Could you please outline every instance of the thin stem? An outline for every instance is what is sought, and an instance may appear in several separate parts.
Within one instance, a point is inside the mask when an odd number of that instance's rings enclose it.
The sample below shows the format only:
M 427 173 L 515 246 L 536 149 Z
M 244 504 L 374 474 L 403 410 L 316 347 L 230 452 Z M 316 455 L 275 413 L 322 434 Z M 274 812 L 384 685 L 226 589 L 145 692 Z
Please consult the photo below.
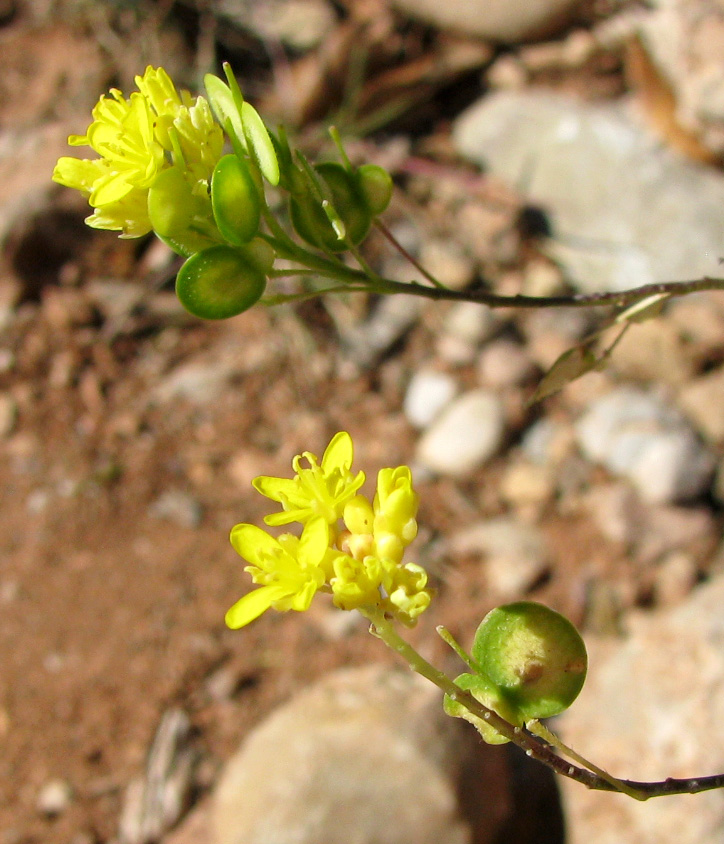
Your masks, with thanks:
M 724 290 L 724 279 L 706 277 L 696 280 L 676 282 L 658 282 L 622 291 L 587 294 L 576 294 L 545 297 L 538 297 L 522 295 L 498 295 L 482 290 L 472 290 L 462 291 L 437 287 L 432 288 L 413 282 L 405 283 L 382 278 L 384 289 L 379 292 L 411 294 L 434 300 L 467 301 L 486 305 L 492 308 L 539 308 L 564 307 L 587 308 L 612 306 L 617 307 L 625 307 L 641 301 L 656 294 L 663 294 L 670 297 L 679 297 L 702 291 Z
M 609 783 L 617 790 L 633 798 L 641 801 L 647 799 L 646 795 L 629 786 L 626 782 L 618 779 L 609 774 L 604 770 L 588 760 L 566 745 L 557 736 L 538 720 L 534 719 L 526 723 L 526 728 L 535 735 L 554 747 L 558 752 L 564 754 L 574 761 L 596 774 Z
M 462 704 L 474 715 L 482 719 L 520 748 L 530 757 L 539 761 L 561 775 L 581 783 L 591 789 L 613 792 L 621 790 L 598 774 L 569 762 L 554 753 L 551 748 L 523 729 L 510 724 L 493 711 L 480 704 L 473 696 L 456 685 L 449 677 L 429 663 L 398 635 L 391 621 L 387 619 L 381 610 L 372 607 L 365 610 L 360 609 L 361 614 L 371 622 L 371 631 L 394 651 L 401 655 L 412 669 L 433 683 L 454 700 Z M 712 776 L 683 779 L 670 778 L 659 782 L 641 782 L 629 780 L 616 781 L 638 794 L 638 799 L 645 800 L 653 797 L 686 793 L 691 794 L 724 787 L 724 773 Z
M 374 219 L 375 226 L 403 257 L 417 269 L 426 279 L 432 283 L 434 287 L 441 289 L 446 289 L 444 285 L 440 282 L 415 259 L 399 242 L 394 236 L 387 226 L 378 219 Z

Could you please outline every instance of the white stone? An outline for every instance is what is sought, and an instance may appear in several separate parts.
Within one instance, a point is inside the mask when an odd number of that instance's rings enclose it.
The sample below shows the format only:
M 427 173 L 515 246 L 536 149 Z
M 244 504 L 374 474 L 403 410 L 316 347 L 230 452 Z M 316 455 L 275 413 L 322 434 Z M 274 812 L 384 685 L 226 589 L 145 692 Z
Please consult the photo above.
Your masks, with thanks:
M 441 27 L 453 29 L 465 34 L 507 43 L 517 43 L 549 35 L 564 26 L 577 4 L 576 0 L 448 0 L 444 3 L 434 0 L 393 0 L 394 5 L 409 14 Z
M 450 402 L 458 391 L 457 383 L 453 377 L 445 373 L 429 370 L 421 370 L 414 373 L 409 383 L 404 400 L 404 413 L 409 422 L 417 428 L 423 429 L 429 426 L 440 413 Z
M 425 467 L 432 471 L 443 475 L 462 476 L 472 471 L 494 455 L 502 445 L 505 429 L 503 405 L 499 397 L 493 393 L 483 390 L 474 390 L 464 394 L 451 403 L 426 432 L 418 443 L 416 454 L 417 460 Z
M 717 729 L 724 719 L 724 578 L 720 577 L 695 591 L 676 609 L 633 617 L 628 638 L 622 642 L 589 639 L 589 676 L 580 697 L 560 719 L 559 730 L 565 742 L 614 775 L 639 780 L 662 780 L 668 777 L 695 777 L 724 771 L 724 744 Z M 590 791 L 578 784 L 561 779 L 567 810 L 567 841 L 573 844 L 711 844 L 724 841 L 724 802 L 721 791 L 658 798 L 642 803 L 620 795 Z
M 724 229 L 724 175 L 688 161 L 661 145 L 660 140 L 630 117 L 625 104 L 585 105 L 552 93 L 499 91 L 482 98 L 456 121 L 453 138 L 459 152 L 515 186 L 524 184 L 528 199 L 548 211 L 554 231 L 553 254 L 564 266 L 567 274 L 583 291 L 618 290 L 658 281 L 688 279 L 720 275 L 721 233 Z
M 441 716 L 440 691 L 416 674 L 373 665 L 360 669 L 337 671 L 299 694 L 252 731 L 237 754 L 227 764 L 214 794 L 212 809 L 215 844 L 407 844 L 490 844 L 510 809 L 507 777 L 489 749 L 483 749 L 475 734 L 460 729 L 470 726 Z M 494 765 L 486 773 L 477 763 L 479 800 L 475 819 L 462 819 L 456 786 L 466 763 L 483 757 Z
M 60 815 L 68 808 L 72 801 L 73 797 L 73 789 L 68 781 L 61 779 L 54 779 L 45 783 L 41 789 L 37 797 L 36 806 L 39 812 L 48 817 L 54 817 Z
M 479 523 L 457 533 L 449 543 L 450 554 L 479 554 L 485 558 L 485 570 L 488 587 L 497 600 L 506 601 L 522 597 L 525 593 L 546 571 L 549 561 L 548 552 L 541 533 L 533 526 L 508 517 L 501 517 Z
M 575 425 L 577 442 L 587 457 L 604 465 L 612 473 L 622 475 L 631 480 L 646 501 L 654 503 L 669 503 L 686 501 L 696 498 L 708 488 L 714 468 L 714 457 L 696 437 L 680 413 L 652 394 L 622 386 L 594 402 Z

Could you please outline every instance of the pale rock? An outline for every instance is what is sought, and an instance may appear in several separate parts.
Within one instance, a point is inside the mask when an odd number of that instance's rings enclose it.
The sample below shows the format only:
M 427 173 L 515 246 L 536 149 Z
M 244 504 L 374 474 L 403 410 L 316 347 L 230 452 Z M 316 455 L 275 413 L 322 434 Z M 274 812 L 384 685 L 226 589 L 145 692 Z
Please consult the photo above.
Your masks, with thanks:
M 511 517 L 500 517 L 478 523 L 456 533 L 449 543 L 449 553 L 454 556 L 461 554 L 475 554 L 483 557 L 487 584 L 491 592 L 498 600 L 505 601 L 519 598 L 546 573 L 549 565 L 549 553 L 542 535 L 537 528 Z
M 505 53 L 496 59 L 486 73 L 486 79 L 489 86 L 494 89 L 520 90 L 528 83 L 528 73 L 526 68 L 515 53 Z
M 714 467 L 714 458 L 698 439 L 680 413 L 653 394 L 629 387 L 620 387 L 595 401 L 576 423 L 575 431 L 578 444 L 587 458 L 602 464 L 612 473 L 625 476 L 634 484 L 644 500 L 653 503 L 673 503 L 695 499 L 708 489 Z
M 615 776 L 655 782 L 670 777 L 692 777 L 724 771 L 724 743 L 716 727 L 724 718 L 724 577 L 720 577 L 696 589 L 685 602 L 674 609 L 628 616 L 629 636 L 623 641 L 588 638 L 589 668 L 586 685 L 574 705 L 561 716 L 557 729 L 566 743 Z M 661 797 L 642 803 L 617 794 L 592 791 L 563 778 L 561 784 L 567 809 L 567 841 L 571 844 L 698 844 L 724 841 L 724 801 L 720 790 L 694 795 Z
M 69 782 L 63 779 L 52 779 L 44 784 L 38 794 L 36 802 L 36 807 L 39 813 L 47 817 L 55 817 L 63 813 L 71 804 L 73 797 L 73 789 Z
M 653 588 L 655 605 L 660 606 L 673 606 L 678 604 L 691 593 L 696 584 L 698 576 L 697 564 L 689 554 L 679 551 L 673 551 L 660 561 L 655 571 Z
M 505 422 L 502 402 L 498 396 L 485 390 L 473 390 L 462 395 L 452 402 L 427 430 L 417 445 L 416 454 L 417 460 L 428 469 L 441 475 L 463 476 L 475 469 L 493 456 L 502 446 L 505 433 Z
M 403 404 L 404 412 L 407 419 L 412 425 L 420 429 L 427 428 L 454 397 L 458 390 L 457 382 L 454 378 L 446 373 L 423 369 L 414 373 L 408 385 Z
M 374 841 L 383 844 L 490 844 L 511 811 L 509 784 L 502 755 L 492 752 L 464 728 L 470 726 L 442 716 L 438 689 L 414 673 L 373 666 L 335 672 L 298 694 L 254 729 L 247 737 L 239 752 L 227 763 L 213 795 L 212 818 L 216 844 L 367 844 Z M 475 777 L 476 805 L 461 807 L 457 787 L 462 774 Z
M 577 5 L 577 0 L 449 0 L 445 4 L 431 0 L 393 0 L 393 5 L 412 16 L 442 28 L 448 28 L 465 34 L 504 43 L 514 44 L 548 36 L 560 30 L 570 20 Z
M 529 379 L 535 370 L 534 366 L 527 353 L 526 349 L 519 344 L 511 340 L 501 338 L 486 345 L 479 355 L 477 363 L 477 373 L 481 384 L 494 388 L 512 387 L 520 384 Z
M 280 43 L 295 50 L 304 51 L 311 49 L 321 43 L 333 30 L 336 20 L 331 4 L 325 0 L 265 0 L 261 3 L 256 0 L 220 0 L 215 9 L 216 15 L 230 18 L 239 27 L 252 32 L 267 42 Z
M 585 497 L 585 506 L 602 535 L 609 540 L 627 545 L 631 545 L 639 539 L 644 528 L 643 523 L 645 508 L 632 488 L 622 483 L 599 485 L 590 490 Z
M 682 280 L 706 276 L 718 277 L 724 214 L 724 175 L 686 160 L 661 145 L 659 139 L 631 117 L 626 103 L 584 104 L 560 95 L 538 91 L 497 91 L 484 97 L 457 119 L 452 137 L 459 152 L 512 185 L 524 185 L 528 199 L 549 212 L 554 232 L 552 255 L 564 268 L 567 276 L 584 291 L 620 290 L 662 280 Z
M 489 307 L 480 304 L 471 302 L 461 302 L 452 306 L 446 315 L 443 326 L 444 332 L 474 345 L 479 345 L 492 336 L 495 332 L 499 322 Z
M 724 79 L 722 75 L 721 58 L 724 48 L 724 24 L 720 4 L 709 0 L 654 0 L 651 11 L 640 19 L 640 31 L 645 48 L 674 92 L 677 121 L 695 135 L 714 155 L 721 156 L 724 152 Z
M 708 291 L 674 300 L 668 306 L 667 315 L 670 320 L 695 348 L 698 354 L 708 355 L 720 349 L 722 336 L 724 335 L 724 291 Z
M 526 431 L 521 442 L 521 448 L 524 455 L 533 463 L 544 466 L 555 466 L 570 456 L 575 446 L 574 436 L 569 425 L 545 416 L 532 424 Z
M 682 335 L 673 322 L 665 318 L 660 318 L 632 326 L 617 345 L 611 358 L 610 370 L 622 376 L 622 380 L 653 381 L 674 386 L 682 386 L 692 379 L 694 370 L 692 358 Z
M 539 507 L 551 500 L 555 492 L 555 483 L 551 472 L 546 466 L 525 461 L 511 462 L 507 467 L 500 484 L 501 497 L 508 503 L 517 507 L 534 506 Z
M 564 287 L 564 282 L 560 268 L 548 260 L 537 259 L 529 262 L 525 267 L 521 292 L 524 295 L 540 297 L 546 297 L 562 294 Z
M 441 360 L 452 367 L 461 367 L 471 365 L 475 360 L 477 349 L 474 344 L 463 338 L 450 334 L 443 333 L 436 338 L 434 349 L 435 355 Z
M 724 367 L 721 366 L 715 370 L 697 378 L 684 386 L 679 395 L 679 404 L 696 426 L 700 433 L 710 441 L 717 442 L 724 440 Z
M 435 279 L 447 287 L 457 290 L 462 290 L 469 286 L 475 277 L 475 263 L 453 240 L 445 241 L 438 239 L 424 240 L 420 247 L 420 263 Z M 430 283 L 424 280 L 425 284 Z
M 148 508 L 148 515 L 155 518 L 171 522 L 181 527 L 190 528 L 197 528 L 202 520 L 203 509 L 199 501 L 192 495 L 182 490 L 167 490 L 151 503 Z
M 719 533 L 714 516 L 709 507 L 659 505 L 647 508 L 642 516 L 640 536 L 636 549 L 636 558 L 645 565 L 650 564 L 675 551 L 684 550 L 688 553 L 696 553 L 706 557 L 712 549 Z

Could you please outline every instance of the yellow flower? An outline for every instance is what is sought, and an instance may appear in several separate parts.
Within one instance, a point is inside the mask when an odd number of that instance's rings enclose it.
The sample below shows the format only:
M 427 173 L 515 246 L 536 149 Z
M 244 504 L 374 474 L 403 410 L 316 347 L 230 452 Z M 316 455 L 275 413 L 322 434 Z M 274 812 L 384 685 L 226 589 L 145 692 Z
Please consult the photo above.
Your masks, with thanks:
M 296 456 L 291 463 L 296 474 L 293 480 L 264 476 L 255 479 L 252 484 L 261 494 L 281 504 L 284 511 L 264 517 L 267 525 L 276 526 L 297 522 L 303 523 L 320 514 L 331 526 L 341 517 L 345 506 L 366 480 L 363 471 L 352 476 L 353 446 L 350 435 L 346 432 L 340 432 L 333 437 L 325 451 L 320 465 L 316 456 L 308 452 Z M 302 459 L 308 463 L 308 468 L 302 466 Z
M 245 569 L 261 587 L 245 596 L 227 612 L 226 622 L 232 629 L 245 625 L 271 607 L 280 610 L 306 610 L 316 592 L 322 589 L 332 593 L 334 604 L 344 610 L 357 609 L 364 613 L 382 611 L 411 627 L 432 600 L 425 570 L 412 563 L 402 563 L 403 551 L 416 535 L 418 497 L 412 487 L 411 471 L 405 466 L 380 471 L 374 503 L 357 493 L 365 478 L 362 472 L 352 475 L 353 445 L 348 433 L 340 432 L 330 442 L 320 464 L 315 455 L 306 452 L 294 458 L 295 479 L 283 479 L 263 476 L 254 480 L 254 487 L 265 496 L 282 504 L 283 511 L 265 518 L 268 525 L 281 525 L 296 521 L 304 525 L 300 539 L 285 533 L 277 540 L 252 525 L 238 525 L 232 530 L 231 541 L 237 552 L 252 564 Z M 342 517 L 347 530 L 339 530 L 337 523 Z M 300 466 L 303 459 L 309 464 L 309 468 Z
M 314 595 L 325 583 L 329 568 L 325 564 L 329 549 L 329 528 L 325 520 L 319 517 L 309 521 L 305 527 L 300 538 L 287 533 L 275 539 L 259 528 L 249 524 L 238 524 L 231 531 L 231 544 L 240 555 L 252 564 L 244 568 L 252 576 L 253 581 L 262 586 L 244 596 L 231 607 L 226 614 L 226 623 L 232 630 L 245 626 L 271 607 L 281 611 L 291 610 L 304 611 L 308 609 Z
M 86 196 L 94 212 L 86 221 L 90 227 L 122 231 L 121 237 L 138 237 L 152 230 L 147 208 L 148 192 L 161 171 L 175 165 L 182 167 L 195 195 L 208 197 L 208 184 L 215 165 L 221 157 L 224 133 L 214 120 L 207 102 L 201 96 L 194 102 L 186 91 L 179 94 L 165 70 L 148 67 L 142 77 L 135 77 L 139 90 L 126 99 L 120 90 L 113 89 L 99 100 L 92 113 L 93 120 L 85 135 L 71 135 L 67 141 L 73 146 L 89 145 L 101 158 L 95 159 L 60 158 L 54 170 L 53 179 L 60 184 L 79 190 Z M 207 210 L 211 219 L 210 201 Z

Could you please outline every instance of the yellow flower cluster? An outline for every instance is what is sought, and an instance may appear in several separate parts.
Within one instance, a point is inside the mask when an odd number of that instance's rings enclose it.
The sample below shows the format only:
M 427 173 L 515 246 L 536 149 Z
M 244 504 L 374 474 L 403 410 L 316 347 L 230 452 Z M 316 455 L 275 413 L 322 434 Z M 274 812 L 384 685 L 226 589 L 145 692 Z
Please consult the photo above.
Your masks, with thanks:
M 260 587 L 241 598 L 226 614 L 226 624 L 235 630 L 251 622 L 268 609 L 306 611 L 317 591 L 330 592 L 337 607 L 366 613 L 382 611 L 410 627 L 431 602 L 426 573 L 420 566 L 402 561 L 405 549 L 417 534 L 416 516 L 418 503 L 408 466 L 384 469 L 378 475 L 377 491 L 372 501 L 357 492 L 365 481 L 364 473 L 352 474 L 353 446 L 350 434 L 341 431 L 332 439 L 321 460 L 307 451 L 293 459 L 294 479 L 259 477 L 253 482 L 257 491 L 282 505 L 282 511 L 266 517 L 267 525 L 282 525 L 297 521 L 304 526 L 300 537 L 285 533 L 276 539 L 252 524 L 238 524 L 231 531 L 231 542 L 236 551 L 251 564 L 245 569 Z
M 177 168 L 188 185 L 190 193 L 200 202 L 208 205 L 208 216 L 212 219 L 208 188 L 212 173 L 222 154 L 224 141 L 223 131 L 215 121 L 209 103 L 202 97 L 192 98 L 187 91 L 179 92 L 164 69 L 149 66 L 143 75 L 134 78 L 139 90 L 126 99 L 120 90 L 113 89 L 99 100 L 92 113 L 93 121 L 84 135 L 71 135 L 67 141 L 73 146 L 89 146 L 101 157 L 94 159 L 60 158 L 53 173 L 54 182 L 82 191 L 95 211 L 86 221 L 90 227 L 122 231 L 121 237 L 138 237 L 153 229 L 148 212 L 148 192 L 160 173 L 173 167 Z

